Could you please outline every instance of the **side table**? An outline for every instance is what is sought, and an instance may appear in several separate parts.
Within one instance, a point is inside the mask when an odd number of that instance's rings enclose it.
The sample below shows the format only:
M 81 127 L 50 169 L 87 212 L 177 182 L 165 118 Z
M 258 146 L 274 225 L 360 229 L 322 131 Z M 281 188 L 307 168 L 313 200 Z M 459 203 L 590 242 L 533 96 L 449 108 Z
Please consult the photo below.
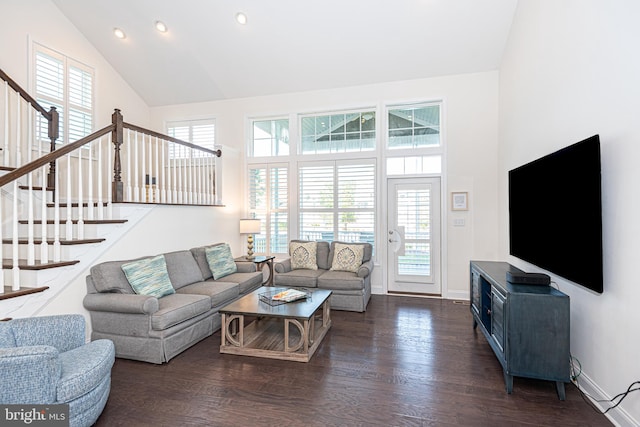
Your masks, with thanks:
M 252 262 L 256 264 L 256 269 L 259 271 L 263 271 L 265 266 L 267 266 L 269 271 L 269 275 L 267 279 L 263 281 L 263 285 L 269 286 L 273 286 L 273 280 L 274 270 L 273 261 L 275 258 L 275 256 L 255 256 L 251 258 L 244 256 L 240 256 L 242 257 L 235 258 L 234 261 L 245 262 Z

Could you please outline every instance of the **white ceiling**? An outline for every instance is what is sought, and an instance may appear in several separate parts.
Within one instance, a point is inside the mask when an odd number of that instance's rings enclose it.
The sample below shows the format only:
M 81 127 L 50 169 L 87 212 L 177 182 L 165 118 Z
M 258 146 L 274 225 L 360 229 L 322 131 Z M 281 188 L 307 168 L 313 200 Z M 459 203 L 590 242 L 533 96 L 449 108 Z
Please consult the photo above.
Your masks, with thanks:
M 179 0 L 52 0 L 57 6 L 150 106 L 156 106 L 332 88 L 498 69 L 516 6 L 516 0 Z M 170 28 L 167 34 L 158 33 L 154 27 L 155 20 L 161 20 Z M 248 25 L 239 25 L 234 17 L 240 10 L 248 16 Z M 113 36 L 114 26 L 123 29 L 128 37 L 122 41 Z

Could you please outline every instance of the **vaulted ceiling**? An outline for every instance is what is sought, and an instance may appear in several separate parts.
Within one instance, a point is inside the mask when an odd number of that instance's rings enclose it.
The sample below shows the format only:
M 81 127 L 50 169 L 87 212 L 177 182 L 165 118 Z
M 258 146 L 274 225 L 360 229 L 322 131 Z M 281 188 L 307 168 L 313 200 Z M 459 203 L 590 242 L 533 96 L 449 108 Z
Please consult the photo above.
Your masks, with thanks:
M 518 0 L 175 0 L 52 0 L 57 6 L 150 106 L 157 106 L 333 88 L 498 69 Z M 169 28 L 166 33 L 159 33 L 153 25 L 159 19 Z M 248 21 L 244 26 L 234 20 L 238 11 L 247 15 Z M 115 38 L 113 28 L 123 29 L 126 39 Z

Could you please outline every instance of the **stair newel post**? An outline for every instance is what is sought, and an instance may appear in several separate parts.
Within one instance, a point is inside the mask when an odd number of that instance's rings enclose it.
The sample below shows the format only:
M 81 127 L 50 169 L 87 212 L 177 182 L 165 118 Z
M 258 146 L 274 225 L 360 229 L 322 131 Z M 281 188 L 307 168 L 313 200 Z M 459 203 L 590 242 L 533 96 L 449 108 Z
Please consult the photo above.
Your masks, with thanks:
M 112 184 L 112 202 L 123 202 L 123 185 L 121 177 L 122 168 L 121 167 L 120 151 L 123 140 L 123 118 L 119 109 L 116 109 L 112 115 L 112 123 L 114 127 L 112 134 L 112 142 L 114 146 L 114 166 L 113 164 L 114 178 Z
M 52 106 L 49 112 L 50 116 L 48 118 L 48 136 L 50 140 L 50 152 L 54 152 L 56 148 L 56 142 L 59 136 L 59 114 L 56 107 Z M 49 166 L 49 170 L 47 182 L 47 186 L 54 188 L 53 197 L 56 198 L 56 190 L 54 187 L 55 183 L 56 167 L 56 162 L 52 161 Z

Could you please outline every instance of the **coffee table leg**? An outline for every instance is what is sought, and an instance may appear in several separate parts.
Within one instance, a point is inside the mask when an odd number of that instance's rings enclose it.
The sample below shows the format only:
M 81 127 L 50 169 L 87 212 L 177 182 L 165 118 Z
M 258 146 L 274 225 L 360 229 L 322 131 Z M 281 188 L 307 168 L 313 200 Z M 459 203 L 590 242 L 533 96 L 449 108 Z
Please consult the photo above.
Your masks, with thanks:
M 226 342 L 228 340 L 230 344 L 231 344 L 237 347 L 244 347 L 244 315 L 233 315 L 225 316 L 225 314 L 222 314 L 222 320 L 224 329 L 222 334 L 223 336 L 222 341 L 222 345 L 227 345 Z
M 305 320 L 305 327 L 296 319 L 284 318 L 284 352 L 295 352 L 297 351 L 305 345 L 305 352 L 308 350 L 308 345 L 306 345 L 308 342 L 306 335 L 308 332 L 308 321 Z M 300 339 L 298 343 L 294 346 L 289 346 L 289 328 L 291 324 L 294 324 L 298 329 L 300 333 Z

